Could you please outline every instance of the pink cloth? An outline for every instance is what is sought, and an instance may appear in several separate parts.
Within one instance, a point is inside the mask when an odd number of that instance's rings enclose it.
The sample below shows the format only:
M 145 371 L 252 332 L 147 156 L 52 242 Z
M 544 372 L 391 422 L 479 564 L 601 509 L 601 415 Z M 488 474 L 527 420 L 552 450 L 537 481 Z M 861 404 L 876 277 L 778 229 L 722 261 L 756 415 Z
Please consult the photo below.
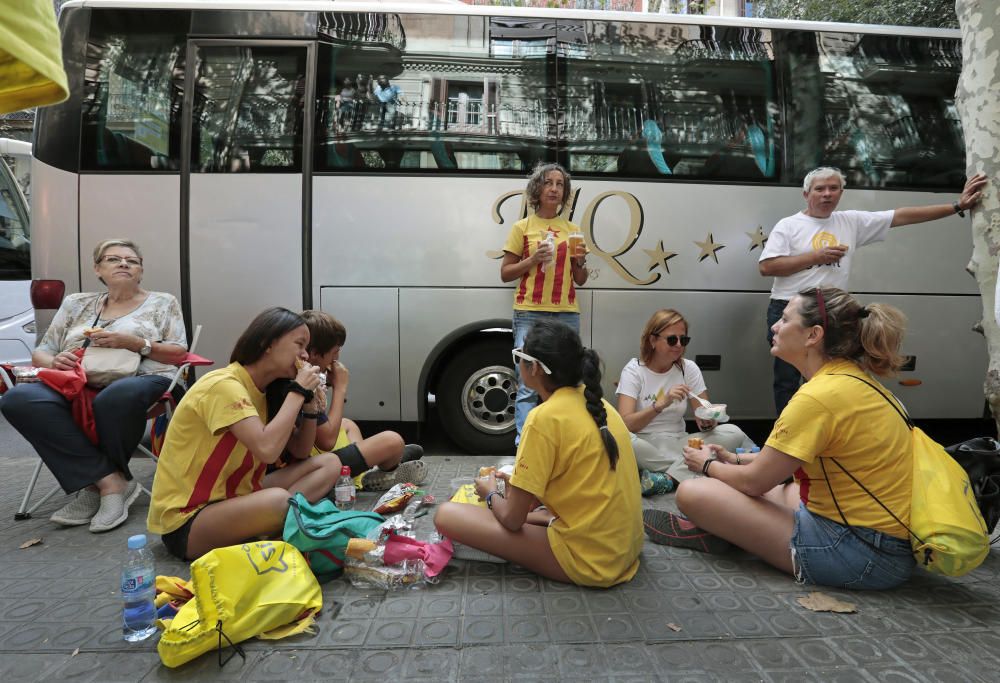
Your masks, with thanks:
M 99 442 L 93 410 L 93 401 L 99 391 L 86 385 L 87 379 L 82 364 L 78 363 L 72 370 L 59 370 L 48 368 L 41 369 L 38 373 L 38 379 L 43 383 L 64 396 L 71 404 L 71 411 L 74 421 L 95 447 Z M 83 349 L 78 349 L 73 352 L 80 358 L 83 354 Z
M 454 552 L 453 546 L 450 539 L 445 538 L 440 543 L 432 544 L 396 534 L 392 534 L 386 541 L 384 553 L 384 564 L 393 565 L 408 559 L 416 559 L 423 560 L 425 567 L 425 576 L 430 577 L 436 576 L 446 567 Z

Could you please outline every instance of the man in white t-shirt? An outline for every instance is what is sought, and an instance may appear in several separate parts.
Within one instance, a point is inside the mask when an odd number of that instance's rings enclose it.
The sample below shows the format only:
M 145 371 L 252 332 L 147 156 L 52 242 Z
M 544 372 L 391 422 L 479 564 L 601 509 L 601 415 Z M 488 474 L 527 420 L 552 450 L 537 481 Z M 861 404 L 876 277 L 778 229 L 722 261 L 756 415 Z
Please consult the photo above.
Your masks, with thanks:
M 885 240 L 889 228 L 936 220 L 956 213 L 964 217 L 964 211 L 971 209 L 978 203 L 987 180 L 985 174 L 977 174 L 968 180 L 958 201 L 947 204 L 900 208 L 876 212 L 836 210 L 845 188 L 845 178 L 839 170 L 829 167 L 820 167 L 807 174 L 803 182 L 803 195 L 807 205 L 803 211 L 779 221 L 770 234 L 759 260 L 759 271 L 762 276 L 774 277 L 767 317 L 769 345 L 773 337 L 771 328 L 780 317 L 789 300 L 800 291 L 817 287 L 835 287 L 847 290 L 854 248 Z M 777 411 L 779 415 L 800 384 L 801 378 L 796 368 L 775 357 L 774 362 L 774 397 Z

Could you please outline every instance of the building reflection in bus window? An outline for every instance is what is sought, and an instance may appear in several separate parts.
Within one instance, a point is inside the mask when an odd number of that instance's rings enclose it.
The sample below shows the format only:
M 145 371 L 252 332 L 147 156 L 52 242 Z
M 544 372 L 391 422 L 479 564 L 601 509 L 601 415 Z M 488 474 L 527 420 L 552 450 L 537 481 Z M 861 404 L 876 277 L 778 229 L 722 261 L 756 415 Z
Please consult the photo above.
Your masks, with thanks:
M 192 141 L 192 172 L 217 173 L 271 172 L 301 172 L 306 51 L 303 47 L 272 47 L 198 46 L 197 74 L 194 86 Z
M 779 117 L 773 74 L 774 55 L 770 30 L 632 22 L 559 20 L 559 35 L 568 38 L 557 47 L 566 65 L 565 125 L 571 170 L 576 173 L 656 177 L 677 176 L 734 180 L 777 180 L 781 157 Z
M 555 136 L 554 88 L 547 81 L 547 68 L 554 56 L 555 25 L 547 20 L 513 18 L 328 12 L 320 14 L 316 107 L 316 170 L 498 171 L 523 172 L 550 153 L 548 146 Z
M 82 124 L 81 169 L 86 170 L 176 171 L 179 167 L 180 149 L 180 116 L 184 88 L 176 76 L 184 71 L 184 46 L 190 16 L 188 12 L 148 11 L 140 17 L 137 13 L 105 11 L 94 13 L 88 41 L 82 108 Z
M 953 39 L 901 36 L 790 32 L 786 38 L 791 56 L 787 77 L 790 107 L 794 111 L 789 136 L 794 174 L 799 177 L 818 164 L 840 167 L 851 185 L 859 187 L 961 187 L 964 173 L 964 141 L 953 97 L 961 67 L 960 41 Z

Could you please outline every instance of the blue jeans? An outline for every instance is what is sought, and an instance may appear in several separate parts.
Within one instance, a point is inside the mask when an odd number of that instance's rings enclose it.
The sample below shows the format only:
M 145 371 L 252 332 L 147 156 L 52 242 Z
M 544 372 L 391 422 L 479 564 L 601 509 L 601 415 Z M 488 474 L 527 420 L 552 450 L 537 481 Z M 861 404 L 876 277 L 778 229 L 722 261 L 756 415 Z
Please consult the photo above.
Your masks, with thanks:
M 536 322 L 543 320 L 551 320 L 561 322 L 569 326 L 579 334 L 580 328 L 580 317 L 578 313 L 572 312 L 549 312 L 513 310 L 513 319 L 514 348 L 521 348 L 528 333 Z M 515 363 L 515 372 L 518 379 L 518 388 L 515 407 L 515 422 L 517 434 L 515 444 L 519 443 L 520 435 L 529 411 L 537 405 L 538 399 L 536 393 L 524 386 L 519 373 L 519 364 Z
M 773 360 L 773 393 L 777 416 L 780 415 L 786 405 L 797 390 L 801 382 L 801 376 L 795 367 L 776 357 Z M 780 318 L 789 301 L 772 299 L 769 303 L 767 314 L 767 332 L 768 348 L 770 348 L 773 337 L 772 327 Z
M 857 590 L 882 590 L 897 587 L 909 579 L 915 564 L 910 542 L 865 527 L 848 527 L 807 510 L 803 503 L 795 512 L 794 528 L 790 542 L 796 579 L 802 583 Z M 861 541 L 855 533 L 869 542 Z

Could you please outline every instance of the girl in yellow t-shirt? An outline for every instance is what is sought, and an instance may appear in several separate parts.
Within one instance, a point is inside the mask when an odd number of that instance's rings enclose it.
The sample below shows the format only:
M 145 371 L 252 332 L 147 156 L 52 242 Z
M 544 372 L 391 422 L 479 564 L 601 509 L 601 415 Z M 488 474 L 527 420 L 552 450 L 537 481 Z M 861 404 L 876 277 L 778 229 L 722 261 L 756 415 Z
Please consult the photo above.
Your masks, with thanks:
M 314 503 L 331 490 L 342 466 L 337 456 L 328 453 L 302 460 L 269 474 L 266 467 L 277 460 L 291 437 L 299 414 L 307 404 L 315 412 L 314 390 L 320 385 L 319 368 L 306 362 L 310 333 L 304 318 L 285 308 L 271 308 L 258 315 L 236 342 L 228 366 L 204 375 L 183 398 L 170 422 L 154 479 L 147 525 L 150 531 L 159 534 L 171 555 L 190 561 L 217 547 L 232 545 L 257 536 L 281 533 L 290 497 L 299 492 Z M 295 378 L 277 413 L 268 422 L 264 389 L 278 378 Z
M 526 386 L 537 392 L 543 402 L 527 416 L 512 475 L 507 479 L 506 494 L 499 493 L 495 474 L 476 480 L 477 493 L 487 502 L 487 508 L 458 503 L 444 503 L 435 516 L 438 532 L 458 542 L 517 563 L 547 578 L 578 585 L 607 587 L 632 579 L 638 568 L 638 557 L 643 543 L 640 494 L 636 464 L 627 428 L 615 409 L 602 398 L 600 364 L 595 350 L 583 348 L 578 334 L 563 323 L 540 320 L 528 333 L 524 347 L 513 352 Z M 546 509 L 535 509 L 539 501 Z

